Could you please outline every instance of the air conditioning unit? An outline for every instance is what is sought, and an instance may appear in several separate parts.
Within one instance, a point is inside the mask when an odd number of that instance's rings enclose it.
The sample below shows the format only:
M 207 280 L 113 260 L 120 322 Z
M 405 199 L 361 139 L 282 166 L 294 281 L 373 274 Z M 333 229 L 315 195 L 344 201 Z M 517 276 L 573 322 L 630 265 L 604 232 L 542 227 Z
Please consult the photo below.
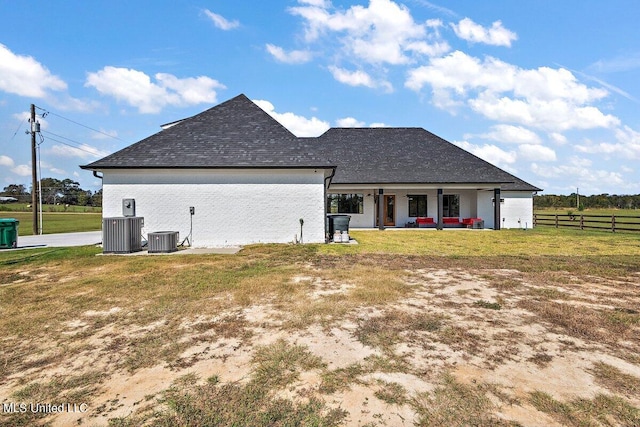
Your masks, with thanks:
M 157 232 L 152 232 L 148 233 L 148 253 L 168 253 L 177 251 L 178 242 L 179 238 L 179 232 L 175 231 L 161 231 Z
M 128 253 L 137 252 L 142 250 L 142 240 L 141 235 L 144 224 L 144 217 L 113 217 L 111 218 L 103 218 L 103 253 Z

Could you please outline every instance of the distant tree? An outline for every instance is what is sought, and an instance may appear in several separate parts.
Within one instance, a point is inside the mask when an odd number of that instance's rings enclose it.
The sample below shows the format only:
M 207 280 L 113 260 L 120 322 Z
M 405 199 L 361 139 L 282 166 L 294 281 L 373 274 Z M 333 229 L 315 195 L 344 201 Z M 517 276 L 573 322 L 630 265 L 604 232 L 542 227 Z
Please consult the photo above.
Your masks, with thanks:
M 54 178 L 42 178 L 41 181 L 42 198 L 42 202 L 46 204 L 52 204 L 61 203 L 64 195 L 62 181 Z
M 3 188 L 2 196 L 7 196 L 16 197 L 18 196 L 29 195 L 29 193 L 24 185 L 20 184 L 11 184 Z
M 607 193 L 602 194 L 587 196 L 580 196 L 580 206 L 576 207 L 580 210 L 587 209 L 609 209 L 613 208 L 622 209 L 640 209 L 640 195 L 611 195 Z M 534 208 L 554 208 L 558 209 L 567 208 L 575 208 L 577 201 L 576 193 L 568 195 L 538 195 L 534 196 Z
M 101 189 L 92 194 L 90 202 L 91 206 L 98 207 L 102 207 L 102 197 L 103 193 Z
M 43 203 L 50 204 L 54 204 L 59 203 L 73 205 L 86 205 L 91 204 L 91 199 L 92 195 L 91 191 L 85 190 L 81 188 L 79 182 L 73 180 L 68 178 L 63 180 L 59 180 L 54 178 L 43 178 L 41 181 Z

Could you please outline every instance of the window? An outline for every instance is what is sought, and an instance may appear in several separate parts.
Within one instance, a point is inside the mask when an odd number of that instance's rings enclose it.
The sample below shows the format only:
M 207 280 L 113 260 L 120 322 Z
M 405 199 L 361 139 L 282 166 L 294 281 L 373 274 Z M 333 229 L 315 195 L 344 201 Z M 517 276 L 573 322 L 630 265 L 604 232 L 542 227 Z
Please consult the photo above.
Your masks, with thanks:
M 460 212 L 459 195 L 443 195 L 443 217 L 460 217 Z
M 427 217 L 427 195 L 408 195 L 409 203 L 409 217 Z
M 327 194 L 327 213 L 340 213 L 363 214 L 363 194 Z

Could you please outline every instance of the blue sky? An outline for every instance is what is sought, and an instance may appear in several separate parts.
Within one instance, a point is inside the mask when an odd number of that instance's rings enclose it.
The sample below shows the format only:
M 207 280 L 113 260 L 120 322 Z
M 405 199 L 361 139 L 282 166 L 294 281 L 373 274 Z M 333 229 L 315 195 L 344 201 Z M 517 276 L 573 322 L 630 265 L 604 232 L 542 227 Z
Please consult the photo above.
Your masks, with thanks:
M 581 194 L 640 194 L 640 42 L 637 27 L 640 5 L 636 0 L 578 0 L 492 1 L 360 0 L 356 1 L 292 0 L 261 2 L 197 1 L 97 1 L 0 2 L 0 188 L 13 183 L 31 185 L 30 135 L 25 134 L 30 103 L 37 105 L 43 140 L 39 138 L 41 176 L 77 180 L 84 189 L 98 190 L 100 182 L 79 167 L 160 131 L 159 125 L 188 117 L 244 92 L 298 136 L 315 136 L 334 126 L 392 126 L 423 127 L 552 194 L 569 194 L 579 187 Z

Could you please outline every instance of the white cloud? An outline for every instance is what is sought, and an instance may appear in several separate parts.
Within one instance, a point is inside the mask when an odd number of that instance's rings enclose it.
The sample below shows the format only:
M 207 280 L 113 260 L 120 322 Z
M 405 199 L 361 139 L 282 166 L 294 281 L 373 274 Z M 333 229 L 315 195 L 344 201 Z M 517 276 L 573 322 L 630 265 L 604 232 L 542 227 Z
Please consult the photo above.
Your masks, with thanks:
M 30 165 L 19 165 L 11 169 L 12 172 L 20 176 L 30 176 L 32 173 L 32 169 Z
M 289 8 L 290 13 L 299 16 L 305 20 L 305 37 L 308 42 L 314 42 L 322 36 L 336 36 L 344 51 L 351 58 L 356 58 L 370 64 L 391 64 L 396 65 L 409 63 L 410 57 L 406 54 L 411 52 L 427 55 L 441 54 L 449 50 L 449 46 L 435 34 L 428 34 L 427 29 L 434 30 L 438 28 L 432 20 L 428 24 L 419 24 L 414 21 L 409 9 L 390 0 L 370 0 L 368 7 L 355 5 L 344 11 L 333 11 L 329 2 L 302 2 L 301 6 Z
M 615 155 L 620 158 L 627 160 L 640 160 L 640 132 L 635 131 L 627 126 L 615 130 L 615 134 L 616 142 L 611 142 L 589 143 L 582 145 L 574 145 L 575 150 L 582 153 L 593 154 Z
M 352 117 L 348 117 L 336 120 L 336 126 L 346 128 L 360 128 L 364 127 L 375 128 L 380 128 L 389 127 L 385 123 L 377 122 L 371 123 L 367 126 L 365 122 L 356 119 Z
M 634 159 L 640 159 L 640 132 L 634 130 L 627 126 L 621 127 L 623 128 L 616 129 L 615 133 L 616 139 L 628 149 L 628 152 L 632 154 Z
M 371 88 L 381 88 L 388 92 L 393 92 L 393 87 L 389 82 L 382 80 L 383 81 L 378 81 L 373 78 L 367 73 L 361 70 L 350 71 L 334 66 L 330 66 L 329 69 L 335 79 L 340 82 L 352 86 L 363 86 Z
M 33 57 L 15 54 L 9 48 L 0 43 L 0 90 L 20 96 L 38 98 L 43 98 L 47 96 L 49 91 L 63 91 L 67 89 L 67 84 L 61 79 L 53 74 Z
M 164 107 L 168 105 L 177 106 L 184 106 L 205 103 L 215 103 L 217 99 L 216 89 L 222 89 L 226 87 L 215 80 L 205 76 L 181 79 L 170 74 L 160 73 L 155 75 L 156 82 L 152 82 L 150 77 L 143 72 L 131 69 L 106 66 L 102 70 L 92 73 L 88 73 L 85 86 L 94 88 L 104 95 L 111 96 L 137 108 L 140 113 L 158 113 Z
M 557 144 L 559 145 L 563 145 L 567 143 L 568 141 L 566 137 L 563 134 L 555 132 L 551 132 L 548 137 Z
M 273 104 L 265 100 L 253 100 L 253 102 L 261 108 L 295 135 L 299 137 L 314 137 L 320 135 L 328 130 L 330 126 L 329 123 L 320 120 L 315 117 L 309 119 L 289 112 L 285 113 L 277 113 Z
M 617 117 L 604 113 L 590 104 L 607 96 L 607 91 L 599 88 L 591 88 L 577 81 L 574 75 L 568 70 L 543 67 L 536 69 L 523 69 L 491 57 L 482 60 L 458 51 L 444 57 L 431 59 L 429 65 L 419 67 L 409 71 L 405 86 L 415 91 L 420 91 L 426 84 L 432 88 L 433 102 L 437 107 L 453 111 L 466 103 L 474 111 L 492 120 L 518 124 L 540 129 L 550 132 L 560 132 L 572 129 L 612 128 L 619 125 L 620 121 Z
M 14 165 L 14 160 L 11 158 L 5 155 L 0 155 L 0 166 L 11 167 L 15 166 Z
M 517 40 L 517 34 L 505 28 L 504 28 L 501 21 L 495 21 L 490 28 L 486 28 L 476 23 L 468 18 L 464 18 L 457 24 L 450 24 L 458 38 L 474 43 L 482 43 L 491 45 L 511 47 L 511 42 Z
M 621 173 L 593 169 L 591 160 L 577 157 L 571 157 L 567 164 L 552 166 L 547 165 L 541 166 L 536 163 L 531 163 L 531 170 L 537 175 L 545 178 L 560 179 L 571 182 L 571 187 L 579 186 L 583 191 L 588 192 L 587 187 L 592 194 L 600 191 L 599 188 L 621 188 L 625 186 L 625 181 Z
M 349 128 L 364 127 L 365 123 L 356 119 L 352 117 L 347 117 L 340 119 L 336 120 L 336 123 L 338 127 Z
M 464 96 L 469 90 L 486 89 L 495 92 L 501 92 L 513 90 L 516 67 L 491 57 L 487 57 L 484 62 L 461 51 L 455 51 L 444 57 L 433 58 L 429 61 L 429 65 L 423 66 L 410 70 L 405 85 L 412 90 L 419 91 L 424 85 L 428 84 L 437 89 L 445 89 Z
M 546 130 L 564 131 L 574 129 L 610 128 L 620 124 L 619 119 L 614 116 L 602 113 L 598 108 L 591 106 L 579 106 L 561 99 L 551 101 L 515 99 L 504 96 L 499 98 L 490 94 L 482 94 L 478 98 L 469 100 L 468 104 L 473 110 L 487 118 L 497 121 L 504 121 L 518 123 Z
M 306 4 L 322 8 L 326 8 L 330 7 L 331 3 L 329 0 L 299 0 L 297 1 L 301 4 Z
M 619 56 L 612 58 L 599 60 L 587 67 L 588 70 L 600 73 L 611 73 L 624 72 L 632 70 L 640 69 L 640 52 L 636 52 Z
M 64 169 L 54 168 L 56 167 L 54 167 L 48 168 L 49 171 L 55 174 L 66 176 L 67 174 L 67 173 Z
M 521 144 L 518 148 L 519 157 L 525 160 L 534 161 L 543 161 L 548 162 L 557 160 L 556 152 L 552 149 L 548 147 L 542 145 L 536 144 Z
M 217 28 L 227 31 L 228 30 L 234 29 L 240 26 L 239 21 L 235 20 L 230 21 L 222 16 L 211 11 L 205 8 L 204 12 L 207 17 L 212 21 Z
M 66 145 L 54 145 L 47 149 L 47 153 L 55 156 L 62 157 L 79 158 L 84 159 L 99 158 L 104 157 L 109 154 L 109 153 L 87 144 L 83 144 L 78 147 L 74 147 Z
M 270 44 L 267 44 L 266 47 L 267 50 L 277 61 L 289 64 L 300 64 L 308 62 L 312 59 L 313 55 L 310 51 L 302 50 L 293 50 L 286 53 L 281 47 Z
M 514 171 L 512 166 L 516 161 L 518 157 L 515 151 L 506 151 L 495 145 L 489 144 L 484 144 L 482 147 L 465 141 L 454 141 L 453 143 L 459 147 L 490 163 L 509 171 Z
M 500 124 L 491 127 L 491 131 L 485 134 L 477 135 L 478 137 L 504 143 L 527 144 L 540 144 L 541 141 L 538 135 L 534 132 L 521 126 L 516 126 Z

